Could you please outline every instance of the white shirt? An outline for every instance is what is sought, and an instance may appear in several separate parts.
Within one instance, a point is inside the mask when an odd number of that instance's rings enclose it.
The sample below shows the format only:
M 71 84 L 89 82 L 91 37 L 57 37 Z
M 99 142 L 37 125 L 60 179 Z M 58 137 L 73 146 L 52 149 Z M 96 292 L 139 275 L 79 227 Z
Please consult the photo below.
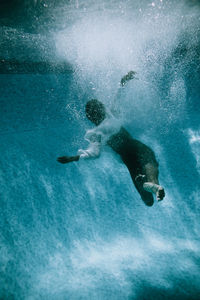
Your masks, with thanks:
M 79 149 L 78 151 L 78 155 L 80 155 L 80 158 L 94 158 L 99 156 L 101 151 L 102 146 L 106 144 L 110 137 L 111 136 L 119 131 L 122 125 L 122 121 L 123 113 L 121 108 L 123 106 L 121 102 L 122 100 L 124 91 L 124 87 L 119 86 L 117 93 L 113 102 L 111 105 L 110 110 L 107 111 L 107 115 L 104 121 L 98 126 L 86 132 L 84 139 L 88 141 L 89 145 L 87 149 Z
M 80 158 L 94 158 L 99 156 L 101 151 L 102 146 L 106 144 L 110 137 L 112 135 L 116 133 L 120 130 L 121 124 L 120 120 L 115 118 L 112 114 L 108 114 L 105 120 L 98 126 L 92 129 L 87 131 L 84 138 L 86 140 L 90 143 L 87 149 L 83 150 L 84 149 L 79 149 L 78 151 L 78 155 L 80 155 Z

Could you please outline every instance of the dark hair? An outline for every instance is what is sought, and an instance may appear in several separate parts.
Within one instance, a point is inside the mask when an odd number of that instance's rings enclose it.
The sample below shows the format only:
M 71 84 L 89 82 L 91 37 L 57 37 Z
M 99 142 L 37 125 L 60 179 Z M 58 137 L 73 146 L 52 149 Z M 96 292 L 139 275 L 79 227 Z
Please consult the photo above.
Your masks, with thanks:
M 86 103 L 85 110 L 87 118 L 96 125 L 98 125 L 104 120 L 106 116 L 106 112 L 105 107 L 101 102 L 96 99 L 92 99 Z

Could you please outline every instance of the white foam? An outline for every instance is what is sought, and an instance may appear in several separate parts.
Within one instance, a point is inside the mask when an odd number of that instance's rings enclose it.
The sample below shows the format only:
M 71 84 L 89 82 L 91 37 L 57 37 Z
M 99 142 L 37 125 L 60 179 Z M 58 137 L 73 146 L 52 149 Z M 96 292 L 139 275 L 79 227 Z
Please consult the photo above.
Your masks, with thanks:
M 57 252 L 53 256 L 49 258 L 49 264 L 46 272 L 42 274 L 38 274 L 38 278 L 39 284 L 38 288 L 52 290 L 77 290 L 97 288 L 101 281 L 109 278 L 112 279 L 112 283 L 117 283 L 122 288 L 126 287 L 129 292 L 134 289 L 126 274 L 130 270 L 135 281 L 135 293 L 137 289 L 137 276 L 142 276 L 143 280 L 147 280 L 152 286 L 159 286 L 170 289 L 173 285 L 173 280 L 169 279 L 168 275 L 171 271 L 171 265 L 168 260 L 176 258 L 176 269 L 174 269 L 174 274 L 179 273 L 181 269 L 189 273 L 197 273 L 197 267 L 194 263 L 189 253 L 193 252 L 197 254 L 200 248 L 200 242 L 187 239 L 174 238 L 168 239 L 151 232 L 151 234 L 147 233 L 144 238 L 125 237 L 119 236 L 109 241 L 104 241 L 98 238 L 93 242 L 85 240 L 75 241 L 72 249 L 69 254 L 66 248 L 66 254 Z M 152 270 L 156 270 L 152 276 Z M 188 250 L 191 252 L 186 252 Z
M 192 152 L 195 158 L 197 165 L 197 169 L 200 174 L 200 130 L 196 130 L 188 129 L 187 134 L 189 138 L 189 142 L 191 147 Z

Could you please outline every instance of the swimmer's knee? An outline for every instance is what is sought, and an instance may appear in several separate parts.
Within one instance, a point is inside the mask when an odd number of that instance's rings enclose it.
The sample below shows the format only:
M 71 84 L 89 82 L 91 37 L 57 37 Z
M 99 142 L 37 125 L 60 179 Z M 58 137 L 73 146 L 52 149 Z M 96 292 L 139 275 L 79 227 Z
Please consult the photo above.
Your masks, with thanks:
M 143 200 L 146 206 L 150 207 L 153 206 L 154 202 L 154 200 L 152 199 L 149 201 L 145 201 Z
M 146 206 L 150 206 L 149 207 L 153 206 L 154 202 L 154 199 L 152 194 L 144 190 L 140 192 L 141 197 Z

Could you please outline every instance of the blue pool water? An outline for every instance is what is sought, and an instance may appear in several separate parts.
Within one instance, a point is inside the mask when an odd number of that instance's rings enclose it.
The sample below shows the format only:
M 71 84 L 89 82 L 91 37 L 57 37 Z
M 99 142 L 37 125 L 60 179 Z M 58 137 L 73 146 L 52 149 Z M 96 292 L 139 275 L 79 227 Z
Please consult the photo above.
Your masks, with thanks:
M 60 300 L 77 299 L 200 299 L 200 157 L 199 96 L 200 92 L 199 59 L 200 48 L 199 23 L 200 18 L 198 1 L 183 1 L 175 6 L 173 1 L 110 1 L 106 2 L 90 1 L 86 4 L 82 1 L 59 2 L 58 7 L 46 1 L 41 19 L 32 18 L 30 23 L 3 25 L 1 29 L 3 42 L 0 57 L 17 60 L 67 62 L 72 68 L 66 73 L 36 74 L 0 74 L 1 119 L 0 124 L 0 180 L 1 186 L 0 209 L 0 299 L 56 299 Z M 129 82 L 118 100 L 123 113 L 124 125 L 134 137 L 152 147 L 160 164 L 160 182 L 166 189 L 165 199 L 151 207 L 146 207 L 135 190 L 128 172 L 116 154 L 106 147 L 98 159 L 63 165 L 56 163 L 57 156 L 75 154 L 80 147 L 86 147 L 87 143 L 83 138 L 86 130 L 93 127 L 84 116 L 84 105 L 91 98 L 99 98 L 108 108 L 114 100 L 120 79 L 126 72 L 133 69 L 137 71 L 139 80 Z M 31 13 L 38 12 L 39 1 L 33 1 Z

